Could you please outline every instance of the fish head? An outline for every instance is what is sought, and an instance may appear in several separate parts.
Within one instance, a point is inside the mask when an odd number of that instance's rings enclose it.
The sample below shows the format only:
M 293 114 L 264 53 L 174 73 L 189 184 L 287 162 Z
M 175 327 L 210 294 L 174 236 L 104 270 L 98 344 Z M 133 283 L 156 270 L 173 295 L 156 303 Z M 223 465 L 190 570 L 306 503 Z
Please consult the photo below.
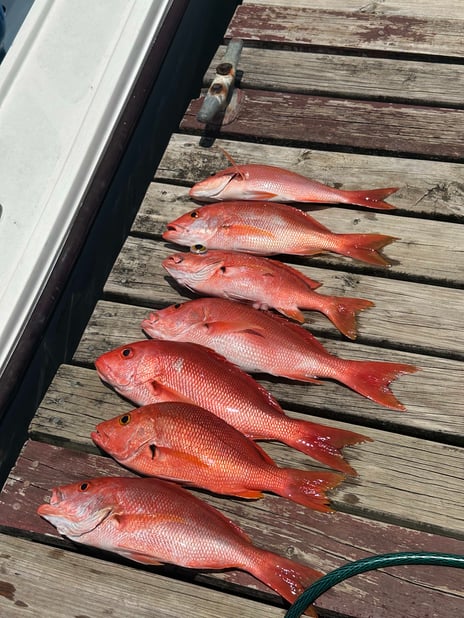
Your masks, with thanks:
M 248 164 L 227 168 L 196 184 L 191 188 L 189 194 L 192 198 L 202 201 L 221 201 L 262 200 L 279 201 L 279 196 L 275 184 L 282 170 L 273 166 L 254 164 Z
M 123 345 L 103 354 L 96 359 L 95 364 L 99 377 L 105 382 L 110 385 L 118 392 L 140 405 L 150 402 L 143 399 L 143 386 L 159 377 L 161 370 L 160 363 L 158 358 L 156 342 L 152 340 L 144 340 Z
M 222 205 L 212 204 L 205 206 L 196 208 L 181 216 L 175 220 L 167 224 L 166 229 L 162 235 L 165 240 L 170 241 L 186 246 L 196 245 L 196 244 L 208 246 L 208 242 L 217 232 L 220 227 L 224 225 L 222 213 Z
M 213 174 L 209 177 L 195 184 L 189 191 L 189 196 L 200 201 L 211 201 L 227 199 L 223 197 L 227 187 L 232 180 L 237 176 L 241 177 L 240 171 L 235 167 L 230 167 Z
M 180 339 L 193 327 L 204 322 L 208 318 L 203 307 L 203 303 L 199 302 L 200 298 L 195 300 L 174 304 L 158 311 L 152 312 L 148 318 L 142 321 L 141 328 L 148 336 L 156 338 L 173 340 Z
M 180 283 L 185 286 L 194 288 L 195 283 L 207 281 L 216 275 L 224 265 L 224 257 L 222 251 L 210 251 L 195 253 L 176 253 L 169 256 L 162 261 L 163 268 Z
M 95 431 L 91 433 L 92 440 L 103 450 L 123 464 L 138 456 L 141 451 L 148 447 L 153 441 L 157 441 L 158 435 L 157 420 L 159 416 L 157 406 L 152 404 L 130 411 L 98 424 Z
M 95 530 L 117 507 L 111 487 L 113 478 L 108 478 L 85 480 L 73 484 L 56 487 L 52 490 L 50 502 L 42 504 L 37 510 L 38 514 L 56 527 L 59 533 L 72 539 L 77 539 L 81 536 Z

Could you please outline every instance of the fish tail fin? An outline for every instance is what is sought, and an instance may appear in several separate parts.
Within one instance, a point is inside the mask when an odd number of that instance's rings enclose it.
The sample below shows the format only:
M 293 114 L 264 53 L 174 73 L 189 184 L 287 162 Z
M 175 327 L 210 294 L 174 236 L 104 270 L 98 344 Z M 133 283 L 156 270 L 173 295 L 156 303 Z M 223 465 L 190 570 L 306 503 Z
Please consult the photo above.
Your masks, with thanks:
M 277 490 L 272 491 L 297 503 L 317 511 L 324 512 L 330 512 L 333 510 L 329 504 L 330 500 L 326 494 L 326 492 L 334 488 L 344 480 L 344 475 L 332 472 L 310 472 L 288 468 L 281 468 L 282 486 Z
M 300 594 L 315 581 L 324 575 L 315 569 L 269 551 L 259 549 L 254 546 L 253 554 L 250 558 L 245 569 L 250 572 L 258 579 L 264 583 L 280 595 L 289 602 L 293 603 Z M 313 618 L 317 618 L 317 614 L 311 605 L 304 613 Z
M 390 383 L 403 374 L 414 373 L 420 369 L 413 365 L 397 363 L 373 361 L 364 361 L 350 360 L 344 368 L 342 379 L 338 378 L 347 386 L 369 399 L 385 407 L 400 411 L 406 410 L 405 406 L 397 399 L 389 387 Z
M 339 244 L 336 250 L 341 254 L 371 264 L 383 266 L 389 266 L 390 262 L 378 252 L 382 248 L 398 239 L 398 238 L 387 235 L 371 233 L 373 234 L 339 234 Z
M 288 431 L 284 442 L 320 462 L 338 471 L 354 476 L 356 476 L 356 472 L 344 458 L 342 452 L 343 447 L 372 440 L 367 436 L 346 430 L 325 425 L 318 424 L 307 421 L 294 419 L 295 422 L 293 430 Z
M 321 310 L 331 321 L 338 329 L 342 334 L 351 339 L 356 339 L 357 334 L 356 317 L 357 313 L 375 305 L 372 301 L 364 299 L 336 297 L 327 297 L 327 301 Z
M 349 199 L 349 203 L 356 205 L 383 210 L 388 210 L 395 209 L 395 206 L 384 201 L 383 200 L 390 195 L 398 191 L 399 187 L 392 187 L 388 188 L 382 188 L 369 190 L 351 191 L 343 191 L 344 195 Z

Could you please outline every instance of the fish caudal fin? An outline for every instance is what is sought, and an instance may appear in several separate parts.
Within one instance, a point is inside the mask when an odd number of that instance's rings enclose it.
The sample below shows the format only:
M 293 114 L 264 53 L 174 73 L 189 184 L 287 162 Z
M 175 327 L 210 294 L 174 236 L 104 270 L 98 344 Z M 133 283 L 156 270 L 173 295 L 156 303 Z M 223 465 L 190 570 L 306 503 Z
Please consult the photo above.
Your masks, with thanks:
M 375 305 L 373 302 L 365 299 L 334 297 L 327 297 L 327 301 L 320 310 L 326 315 L 342 334 L 351 339 L 356 339 L 357 334 L 356 317 L 357 313 Z
M 343 255 L 371 264 L 383 266 L 390 266 L 390 262 L 377 251 L 396 240 L 398 238 L 387 235 L 377 234 L 338 234 L 339 242 L 337 252 Z
M 397 363 L 374 361 L 365 361 L 349 360 L 340 372 L 340 376 L 336 378 L 347 386 L 369 399 L 383 406 L 394 410 L 403 411 L 407 408 L 397 399 L 389 387 L 390 383 L 403 374 L 414 373 L 420 369 L 413 365 Z
M 356 476 L 356 472 L 344 458 L 341 449 L 344 447 L 368 441 L 373 441 L 369 437 L 353 432 L 325 425 L 318 424 L 307 421 L 294 419 L 294 428 L 287 433 L 284 442 L 290 446 L 308 455 L 314 459 L 332 468 L 350 475 Z
M 322 573 L 306 565 L 301 564 L 284 557 L 265 550 L 258 550 L 255 546 L 252 559 L 245 569 L 280 595 L 289 602 L 293 603 L 299 595 L 315 581 L 322 577 Z M 317 618 L 317 614 L 314 608 L 310 607 L 305 611 L 305 615 Z
M 370 190 L 352 191 L 343 191 L 344 196 L 346 197 L 351 204 L 361 206 L 383 210 L 389 210 L 397 208 L 393 205 L 383 201 L 388 196 L 399 190 L 398 186 L 393 188 L 383 188 Z
M 328 472 L 310 472 L 287 468 L 281 469 L 282 477 L 282 485 L 277 489 L 273 489 L 274 492 L 297 503 L 317 511 L 324 512 L 330 512 L 333 510 L 329 504 L 329 499 L 326 492 L 334 488 L 344 480 L 344 475 L 338 473 Z

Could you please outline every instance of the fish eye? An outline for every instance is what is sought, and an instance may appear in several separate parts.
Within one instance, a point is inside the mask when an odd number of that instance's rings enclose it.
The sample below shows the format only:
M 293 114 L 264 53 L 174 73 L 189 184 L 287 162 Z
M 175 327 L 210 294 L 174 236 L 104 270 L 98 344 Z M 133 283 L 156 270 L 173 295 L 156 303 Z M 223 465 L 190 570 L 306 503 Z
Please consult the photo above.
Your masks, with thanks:
M 133 355 L 133 349 L 129 347 L 128 348 L 124 348 L 121 352 L 121 356 L 124 358 L 131 358 Z
M 174 305 L 175 310 L 176 309 L 179 309 L 181 307 L 181 303 L 178 303 Z
M 89 488 L 89 483 L 87 482 L 82 482 L 79 487 L 79 491 L 84 492 Z
M 199 214 L 197 210 L 195 210 L 190 213 L 191 218 L 198 218 Z
M 200 244 L 196 244 L 191 247 L 191 252 L 197 254 L 202 254 L 207 252 L 207 248 L 204 245 Z
M 125 414 L 119 417 L 119 424 L 123 426 L 128 424 L 129 423 L 131 419 L 131 415 L 128 413 Z

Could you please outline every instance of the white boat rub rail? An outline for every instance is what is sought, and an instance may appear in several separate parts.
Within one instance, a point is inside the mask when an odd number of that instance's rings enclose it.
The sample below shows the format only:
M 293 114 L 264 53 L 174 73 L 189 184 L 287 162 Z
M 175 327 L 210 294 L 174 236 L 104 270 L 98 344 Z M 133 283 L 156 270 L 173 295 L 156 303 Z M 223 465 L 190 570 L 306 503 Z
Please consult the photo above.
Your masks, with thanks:
M 103 0 L 92 4 L 91 13 L 84 12 L 80 3 L 35 0 L 0 68 L 0 265 L 0 379 L 3 374 L 57 261 L 75 220 L 95 170 L 110 140 L 113 130 L 127 101 L 136 78 L 174 0 Z

